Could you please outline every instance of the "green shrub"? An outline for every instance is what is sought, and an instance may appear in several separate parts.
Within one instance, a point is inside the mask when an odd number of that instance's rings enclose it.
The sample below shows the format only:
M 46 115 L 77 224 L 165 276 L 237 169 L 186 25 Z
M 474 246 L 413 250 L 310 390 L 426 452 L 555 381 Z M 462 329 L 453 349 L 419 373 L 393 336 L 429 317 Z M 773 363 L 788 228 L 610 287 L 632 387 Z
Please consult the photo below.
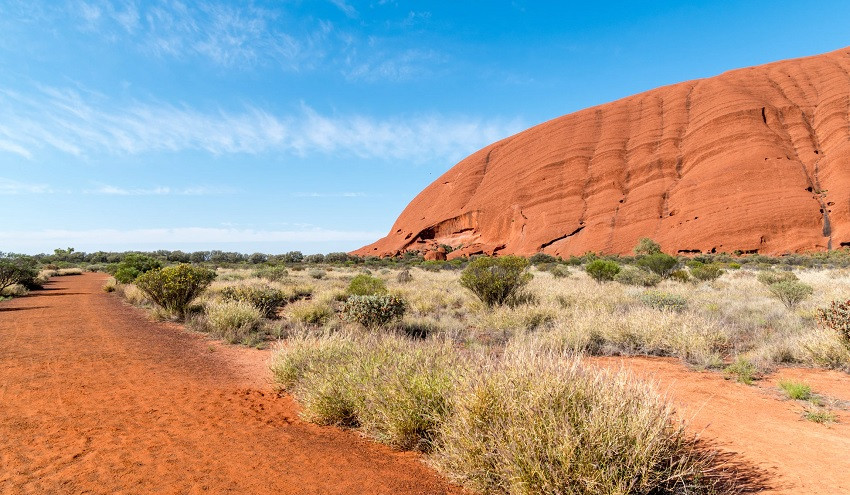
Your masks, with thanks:
M 354 295 L 375 295 L 387 293 L 386 284 L 382 279 L 365 274 L 359 274 L 353 278 L 350 282 L 346 292 L 349 296 Z
M 781 301 L 790 309 L 794 308 L 797 304 L 809 296 L 813 293 L 813 288 L 805 283 L 793 280 L 787 280 L 771 284 L 768 288 L 771 293 Z
M 222 289 L 220 293 L 223 299 L 229 301 L 242 301 L 251 304 L 262 312 L 263 316 L 267 318 L 272 318 L 276 316 L 277 309 L 288 301 L 288 297 L 281 290 L 268 286 L 234 285 L 236 286 L 227 286 Z
M 570 270 L 566 266 L 558 264 L 551 268 L 549 271 L 554 278 L 566 278 L 570 276 Z
M 811 388 L 808 384 L 791 380 L 783 380 L 778 383 L 779 386 L 791 400 L 808 400 L 812 398 Z
M 559 259 L 546 253 L 537 253 L 528 258 L 530 264 L 536 265 L 556 263 Z
M 526 272 L 529 263 L 527 259 L 517 256 L 505 256 L 501 257 L 479 257 L 473 260 L 463 271 L 460 278 L 460 284 L 471 291 L 483 302 L 488 306 L 502 305 L 509 303 L 518 296 L 531 279 L 531 275 Z
M 643 303 L 658 310 L 664 310 L 681 311 L 687 308 L 687 299 L 683 296 L 652 290 L 654 291 L 647 291 L 641 294 L 640 298 Z
M 734 379 L 740 383 L 751 385 L 757 378 L 758 373 L 755 365 L 750 361 L 740 356 L 735 362 L 727 366 L 724 370 L 727 379 Z
M 829 307 L 825 308 L 819 308 L 816 314 L 816 318 L 819 324 L 837 333 L 840 340 L 847 349 L 850 350 L 850 300 L 846 301 L 833 301 Z
M 675 270 L 669 274 L 669 278 L 678 282 L 686 283 L 691 281 L 691 277 L 689 273 L 685 270 L 679 269 L 681 270 Z
M 639 239 L 638 243 L 634 249 L 634 255 L 651 255 L 661 253 L 661 249 L 660 245 L 656 242 L 649 238 L 644 237 L 644 238 Z
M 405 284 L 410 282 L 414 279 L 409 269 L 406 268 L 399 272 L 395 280 L 399 283 Z
M 733 270 L 737 270 L 741 268 L 741 264 L 736 262 L 732 262 L 728 264 L 728 267 Z
M 652 272 L 662 277 L 668 277 L 673 270 L 678 264 L 678 260 L 674 257 L 667 254 L 658 252 L 653 254 L 646 255 L 637 260 L 636 265 L 642 268 Z
M 135 282 L 136 286 L 152 301 L 160 307 L 177 315 L 183 317 L 188 306 L 216 277 L 215 272 L 207 269 L 186 264 L 180 264 L 173 266 L 149 271 L 140 275 Z
M 326 272 L 325 270 L 317 269 L 312 269 L 308 271 L 308 275 L 312 278 L 317 279 L 322 279 L 326 276 Z
M 360 324 L 367 328 L 376 328 L 389 323 L 394 320 L 399 319 L 403 316 L 407 308 L 406 302 L 400 296 L 383 294 L 385 295 L 376 295 L 350 296 L 345 303 L 343 312 L 346 319 Z
M 627 285 L 635 286 L 652 287 L 656 286 L 661 281 L 661 277 L 657 274 L 640 269 L 628 266 L 627 266 L 614 276 L 614 281 Z
M 763 284 L 769 286 L 777 283 L 791 281 L 799 281 L 798 277 L 791 271 L 781 271 L 768 270 L 760 272 L 756 279 Z
M 256 270 L 252 273 L 254 277 L 261 278 L 273 282 L 283 281 L 288 277 L 289 271 L 283 266 L 273 266 Z
M 710 281 L 715 280 L 721 276 L 724 272 L 719 264 L 712 263 L 710 264 L 704 264 L 690 268 L 691 275 L 696 279 L 700 281 Z
M 585 266 L 585 270 L 589 276 L 598 282 L 612 281 L 621 270 L 620 266 L 615 262 L 613 261 L 597 259 L 597 260 L 592 261 Z
M 38 272 L 34 265 L 28 261 L 20 258 L 0 258 L 0 292 L 14 285 L 21 285 L 27 288 L 37 288 L 35 282 L 38 275 Z
M 147 272 L 161 268 L 163 264 L 157 259 L 146 255 L 135 253 L 131 253 L 126 255 L 120 263 L 116 266 L 116 270 L 113 275 L 119 283 L 132 283 L 140 275 Z

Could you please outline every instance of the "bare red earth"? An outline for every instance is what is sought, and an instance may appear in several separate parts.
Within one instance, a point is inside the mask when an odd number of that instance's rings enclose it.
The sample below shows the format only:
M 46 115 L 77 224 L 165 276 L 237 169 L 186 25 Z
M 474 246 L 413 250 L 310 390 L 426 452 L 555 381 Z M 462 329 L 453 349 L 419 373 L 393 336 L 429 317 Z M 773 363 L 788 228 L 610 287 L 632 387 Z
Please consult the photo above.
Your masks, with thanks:
M 479 253 L 529 254 L 540 251 L 561 256 L 588 252 L 629 253 L 640 237 L 648 236 L 659 242 L 666 253 L 731 252 L 738 250 L 770 254 L 829 249 L 850 243 L 850 49 L 835 52 L 728 72 L 715 77 L 671 85 L 554 119 L 491 145 L 463 160 L 426 188 L 406 207 L 386 237 L 355 252 L 361 255 L 392 255 L 408 250 L 432 250 L 439 244 L 464 247 L 448 256 Z
M 152 494 L 232 493 L 237 494 L 435 494 L 460 493 L 421 463 L 416 454 L 400 453 L 362 439 L 357 434 L 303 423 L 297 419 L 297 408 L 290 398 L 271 392 L 265 361 L 269 353 L 215 345 L 174 325 L 150 322 L 137 311 L 102 291 L 103 276 L 91 274 L 53 279 L 46 291 L 0 304 L 0 493 L 5 494 Z
M 850 401 L 850 376 L 840 372 L 806 369 L 783 369 L 752 387 L 726 380 L 718 373 L 690 371 L 676 359 L 666 358 L 631 357 L 627 358 L 590 358 L 591 363 L 604 367 L 629 369 L 637 376 L 655 383 L 661 392 L 667 394 L 676 406 L 679 417 L 687 421 L 690 429 L 723 451 L 734 454 L 736 461 L 755 467 L 767 477 L 766 488 L 759 493 L 780 495 L 834 495 L 850 493 L 850 414 L 845 410 L 835 410 L 839 422 L 829 425 L 814 423 L 803 419 L 804 402 L 785 399 L 777 387 L 778 380 L 790 378 L 808 383 L 814 392 L 840 401 Z

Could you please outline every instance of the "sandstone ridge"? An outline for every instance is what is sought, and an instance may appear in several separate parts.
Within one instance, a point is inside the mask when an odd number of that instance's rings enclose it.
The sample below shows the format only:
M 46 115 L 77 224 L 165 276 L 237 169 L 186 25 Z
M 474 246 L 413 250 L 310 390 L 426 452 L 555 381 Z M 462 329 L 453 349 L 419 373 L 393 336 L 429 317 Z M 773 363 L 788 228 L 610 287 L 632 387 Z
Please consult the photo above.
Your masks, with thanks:
M 391 256 L 408 250 L 433 251 L 441 244 L 458 248 L 448 258 L 464 254 L 528 254 L 542 252 L 563 256 L 588 252 L 629 253 L 640 237 L 652 237 L 669 253 L 743 252 L 773 254 L 833 249 L 850 245 L 850 47 L 835 52 L 727 72 L 719 76 L 667 86 L 551 120 L 493 144 L 464 159 L 421 192 L 403 211 L 387 236 L 354 252 L 361 255 Z

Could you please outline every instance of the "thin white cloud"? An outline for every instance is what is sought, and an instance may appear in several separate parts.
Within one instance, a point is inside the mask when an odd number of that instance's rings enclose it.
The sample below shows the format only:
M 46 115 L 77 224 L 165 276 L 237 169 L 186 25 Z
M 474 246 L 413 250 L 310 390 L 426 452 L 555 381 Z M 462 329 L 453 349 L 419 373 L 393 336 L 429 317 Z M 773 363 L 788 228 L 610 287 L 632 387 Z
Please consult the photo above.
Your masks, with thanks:
M 41 150 L 53 150 L 73 156 L 122 155 L 156 152 L 202 151 L 215 155 L 242 153 L 284 152 L 299 156 L 318 154 L 420 163 L 433 160 L 454 161 L 485 145 L 519 131 L 524 127 L 518 120 L 485 120 L 465 116 L 421 115 L 383 119 L 359 115 L 324 115 L 305 105 L 297 112 L 287 115 L 276 115 L 255 107 L 246 107 L 239 112 L 201 111 L 185 106 L 145 102 L 115 103 L 100 95 L 42 86 L 37 92 L 25 95 L 18 92 L 0 89 L 0 151 L 31 158 Z
M 150 188 L 125 188 L 104 184 L 94 189 L 83 191 L 87 194 L 93 194 L 117 196 L 163 196 L 168 195 L 191 196 L 213 195 L 226 194 L 233 194 L 235 190 L 228 188 L 205 186 L 195 186 L 183 188 L 177 188 L 162 186 L 158 186 Z
M 62 245 L 89 244 L 94 240 L 105 247 L 113 245 L 143 245 L 158 244 L 163 246 L 179 244 L 191 244 L 256 243 L 276 242 L 280 243 L 315 242 L 370 242 L 383 236 L 385 232 L 347 231 L 320 229 L 298 230 L 261 230 L 226 228 L 183 227 L 179 228 L 160 228 L 121 230 L 113 229 L 69 230 L 55 229 L 31 231 L 0 231 L 0 245 L 13 244 L 22 246 L 41 245 Z
M 40 194 L 53 193 L 52 189 L 49 185 L 43 184 L 26 183 L 0 177 L 0 195 L 36 194 Z

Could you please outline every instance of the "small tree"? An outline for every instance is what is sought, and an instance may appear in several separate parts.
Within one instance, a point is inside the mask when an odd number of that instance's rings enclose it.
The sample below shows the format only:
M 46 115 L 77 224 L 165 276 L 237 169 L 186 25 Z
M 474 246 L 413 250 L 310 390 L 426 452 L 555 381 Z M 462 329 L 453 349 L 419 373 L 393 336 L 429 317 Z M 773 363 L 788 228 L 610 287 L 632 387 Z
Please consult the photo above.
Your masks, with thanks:
M 585 270 L 589 276 L 598 282 L 612 281 L 622 268 L 614 261 L 597 259 L 597 260 L 592 261 L 586 265 Z
M 460 280 L 461 285 L 471 291 L 483 302 L 488 306 L 494 306 L 508 303 L 518 295 L 531 279 L 531 275 L 526 272 L 529 263 L 527 259 L 518 256 L 486 257 L 481 256 L 475 259 L 465 268 L 461 275 Z
M 813 288 L 807 284 L 794 280 L 787 280 L 772 284 L 768 287 L 771 293 L 779 299 L 790 309 L 794 308 L 797 304 L 813 293 Z
M 651 255 L 661 253 L 661 248 L 659 244 L 651 239 L 646 237 L 639 239 L 638 243 L 635 247 L 634 250 L 635 255 Z
M 636 262 L 637 266 L 652 272 L 662 277 L 668 277 L 673 270 L 678 264 L 678 260 L 674 257 L 664 253 L 659 252 L 644 256 Z
M 28 286 L 34 283 L 38 271 L 27 261 L 17 258 L 0 258 L 0 292 L 13 285 L 18 284 Z
M 131 283 L 140 275 L 149 271 L 158 269 L 162 267 L 162 263 L 157 259 L 146 255 L 135 253 L 131 253 L 126 255 L 122 261 L 118 265 L 116 270 L 113 275 L 119 283 Z
M 211 270 L 186 264 L 180 264 L 173 266 L 149 271 L 139 276 L 134 283 L 143 292 L 157 305 L 181 317 L 185 315 L 186 307 L 212 283 L 217 275 Z

